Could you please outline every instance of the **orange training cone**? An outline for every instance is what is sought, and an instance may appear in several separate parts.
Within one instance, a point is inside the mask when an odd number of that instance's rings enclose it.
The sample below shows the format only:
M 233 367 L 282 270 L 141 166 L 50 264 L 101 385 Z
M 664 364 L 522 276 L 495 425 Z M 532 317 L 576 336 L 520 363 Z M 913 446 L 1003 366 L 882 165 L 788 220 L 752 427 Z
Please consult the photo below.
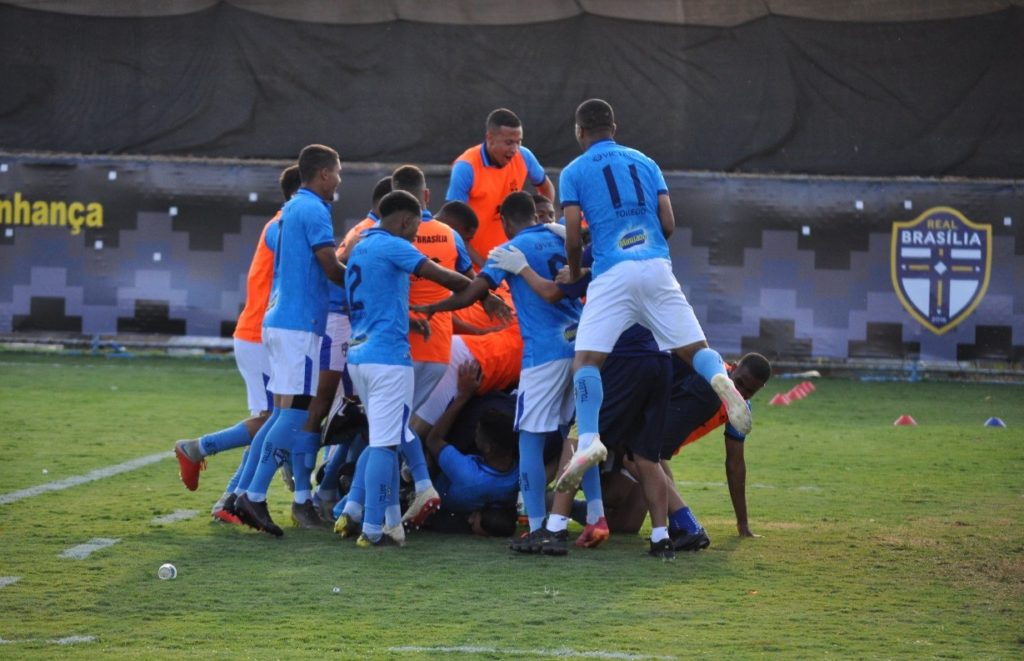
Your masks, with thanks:
M 776 406 L 788 406 L 790 403 L 789 398 L 784 394 L 778 393 L 769 401 L 769 405 Z
M 892 424 L 895 426 L 917 426 L 916 420 L 911 416 L 907 414 L 903 414 Z

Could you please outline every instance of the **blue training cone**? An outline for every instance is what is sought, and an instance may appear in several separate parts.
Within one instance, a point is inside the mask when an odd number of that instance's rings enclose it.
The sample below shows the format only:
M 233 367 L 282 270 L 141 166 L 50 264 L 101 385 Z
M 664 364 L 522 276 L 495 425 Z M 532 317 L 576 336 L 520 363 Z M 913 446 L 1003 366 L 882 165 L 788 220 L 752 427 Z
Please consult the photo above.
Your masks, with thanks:
M 991 417 L 985 421 L 984 426 L 991 427 L 1005 428 L 1006 424 L 998 417 Z

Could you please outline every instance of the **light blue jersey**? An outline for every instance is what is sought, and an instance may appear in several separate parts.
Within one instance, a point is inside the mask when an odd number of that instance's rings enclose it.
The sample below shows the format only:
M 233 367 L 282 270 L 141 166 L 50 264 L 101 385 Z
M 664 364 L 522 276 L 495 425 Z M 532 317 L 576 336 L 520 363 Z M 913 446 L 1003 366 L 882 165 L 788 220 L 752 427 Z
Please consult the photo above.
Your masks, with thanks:
M 442 471 L 435 479 L 435 485 L 441 495 L 443 509 L 467 513 L 492 505 L 514 505 L 519 487 L 518 464 L 501 473 L 485 463 L 480 455 L 465 455 L 452 445 L 445 445 L 438 457 L 438 463 Z
M 597 277 L 619 262 L 661 258 L 670 259 L 669 247 L 663 233 L 658 214 L 658 195 L 669 192 L 662 173 L 656 162 L 636 150 L 622 146 L 609 139 L 596 142 L 561 171 L 559 186 L 561 207 L 577 206 L 581 209 L 591 231 L 594 259 L 593 276 Z
M 504 279 L 508 281 L 519 322 L 524 345 L 522 363 L 522 368 L 530 368 L 555 360 L 573 357 L 576 331 L 582 308 L 580 300 L 565 298 L 555 304 L 549 303 L 535 293 L 521 276 L 509 273 L 495 266 L 489 259 L 479 274 L 492 282 L 492 288 L 497 287 Z M 512 239 L 501 246 L 513 245 L 526 255 L 530 267 L 542 277 L 554 279 L 561 267 L 567 263 L 563 240 L 539 224 L 522 230 Z
M 285 205 L 282 212 L 274 261 L 273 285 L 263 326 L 311 332 L 323 336 L 329 302 L 328 279 L 315 255 L 318 249 L 335 246 L 329 204 L 309 189 L 301 188 Z
M 348 360 L 349 364 L 381 364 L 411 366 L 409 338 L 409 275 L 416 273 L 427 258 L 409 242 L 380 228 L 368 229 L 350 255 L 345 280 L 352 331 Z

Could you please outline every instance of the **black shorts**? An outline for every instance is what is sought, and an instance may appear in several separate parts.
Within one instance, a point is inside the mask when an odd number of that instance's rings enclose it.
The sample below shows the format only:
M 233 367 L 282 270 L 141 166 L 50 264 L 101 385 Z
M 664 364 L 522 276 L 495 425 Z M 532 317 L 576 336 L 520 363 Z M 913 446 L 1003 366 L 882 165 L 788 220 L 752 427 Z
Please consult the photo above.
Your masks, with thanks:
M 603 443 L 611 450 L 636 454 L 655 462 L 659 461 L 664 423 L 664 413 L 669 401 L 672 371 L 670 357 L 665 354 L 651 354 L 642 356 L 623 356 L 609 355 L 601 371 L 604 397 L 600 413 L 600 434 Z

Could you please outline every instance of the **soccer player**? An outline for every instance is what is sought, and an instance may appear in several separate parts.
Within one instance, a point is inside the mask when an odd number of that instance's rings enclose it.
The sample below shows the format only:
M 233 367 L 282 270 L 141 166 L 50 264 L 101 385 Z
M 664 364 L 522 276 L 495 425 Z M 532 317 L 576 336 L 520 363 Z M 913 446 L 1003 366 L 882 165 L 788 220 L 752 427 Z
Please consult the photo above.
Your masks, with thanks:
M 350 256 L 346 281 L 353 332 L 349 356 L 349 370 L 355 390 L 363 402 L 369 424 L 369 443 L 362 472 L 357 465 L 357 482 L 361 471 L 366 501 L 362 504 L 349 501 L 335 528 L 347 529 L 355 513 L 347 508 L 362 506 L 362 533 L 356 543 L 364 548 L 390 542 L 405 544 L 398 501 L 398 445 L 414 438 L 407 424 L 411 412 L 414 382 L 409 340 L 409 274 L 429 279 L 452 291 L 459 291 L 469 286 L 470 280 L 463 275 L 434 263 L 412 245 L 422 219 L 419 201 L 406 191 L 394 191 L 380 200 L 381 221 L 379 227 L 367 231 Z
M 283 209 L 274 266 L 274 282 L 264 322 L 263 334 L 272 373 L 267 387 L 274 395 L 274 412 L 266 424 L 269 429 L 259 449 L 254 441 L 249 460 L 257 462 L 248 483 L 238 485 L 245 490 L 235 501 L 236 513 L 242 521 L 253 527 L 279 537 L 284 533 L 273 521 L 266 506 L 266 491 L 280 463 L 290 456 L 295 466 L 308 463 L 304 455 L 317 453 L 320 440 L 320 432 L 308 430 L 309 408 L 317 389 L 319 372 L 316 368 L 326 325 L 329 299 L 328 282 L 344 283 L 345 268 L 337 259 L 329 205 L 341 181 L 341 165 L 337 151 L 314 143 L 302 149 L 298 162 L 302 187 Z
M 489 409 L 482 414 L 477 426 L 475 441 L 480 454 L 466 454 L 447 442 L 446 438 L 456 419 L 481 385 L 481 376 L 478 365 L 471 360 L 461 364 L 458 369 L 456 395 L 427 436 L 426 445 L 440 468 L 436 479 L 442 498 L 442 509 L 454 514 L 456 519 L 469 519 L 472 513 L 491 508 L 501 508 L 511 511 L 512 532 L 514 532 L 515 508 L 519 480 L 515 437 L 511 416 Z
M 538 296 L 521 277 L 499 268 L 489 260 L 469 287 L 444 301 L 425 307 L 425 312 L 460 309 L 485 295 L 489 289 L 508 279 L 520 325 L 524 346 L 518 393 L 516 428 L 519 432 L 520 486 L 531 530 L 525 537 L 513 541 L 511 548 L 518 552 L 564 555 L 567 551 L 566 542 L 568 517 L 560 513 L 545 520 L 546 511 L 545 494 L 547 482 L 543 458 L 545 435 L 549 432 L 565 430 L 572 417 L 571 366 L 575 333 L 581 306 L 578 300 L 563 299 L 552 304 Z M 523 191 L 508 194 L 502 203 L 500 211 L 504 231 L 509 239 L 505 245 L 515 246 L 526 258 L 532 269 L 555 273 L 565 262 L 564 245 L 559 237 L 537 222 L 535 205 L 531 196 Z
M 447 269 L 473 277 L 472 263 L 459 234 L 446 224 L 435 220 L 428 208 L 430 194 L 423 171 L 413 165 L 403 165 L 392 173 L 392 188 L 413 194 L 421 205 L 422 215 L 413 243 L 417 249 L 433 262 Z M 414 330 L 408 334 L 414 375 L 413 414 L 425 402 L 444 374 L 450 360 L 452 341 L 452 326 L 451 313 L 445 312 L 434 315 L 428 320 L 429 332 L 426 336 Z M 400 451 L 413 476 L 415 495 L 402 520 L 418 528 L 440 505 L 441 499 L 430 478 L 420 438 L 414 433 L 410 440 L 401 444 Z M 427 278 L 412 276 L 409 290 L 409 303 L 413 306 L 426 305 L 447 298 L 449 290 Z
M 744 450 L 746 436 L 729 423 L 726 408 L 710 385 L 695 372 L 691 366 L 674 357 L 673 364 L 673 380 L 670 403 L 666 411 L 661 454 L 668 489 L 669 531 L 676 550 L 698 550 L 711 544 L 708 536 L 678 492 L 668 460 L 685 446 L 698 440 L 716 428 L 725 425 L 724 433 L 726 456 L 725 466 L 730 496 L 735 514 L 738 534 L 743 537 L 755 537 L 749 526 L 745 490 L 746 468 Z M 749 401 L 769 380 L 772 372 L 770 362 L 762 354 L 748 353 L 741 358 L 735 366 L 728 366 L 729 377 L 749 405 Z
M 660 351 L 650 331 L 638 324 L 633 324 L 621 334 L 601 370 L 602 382 L 609 385 L 609 395 L 603 400 L 600 415 L 600 434 L 608 448 L 628 456 L 638 478 L 653 528 L 667 526 L 667 493 L 664 476 L 660 463 L 661 445 L 660 440 L 671 381 L 671 361 L 668 354 Z M 492 250 L 489 257 L 500 267 L 520 274 L 539 295 L 550 301 L 566 296 L 574 298 L 583 297 L 590 281 L 589 274 L 572 284 L 555 284 L 568 280 L 568 267 L 561 269 L 553 282 L 538 275 L 525 262 L 522 254 L 511 247 Z M 576 546 L 591 547 L 599 545 L 608 538 L 609 527 L 604 515 L 595 520 L 589 511 L 587 525 L 576 542 Z M 650 555 L 665 560 L 674 559 L 674 553 L 669 539 L 651 541 Z M 587 268 L 592 263 L 589 245 L 584 251 L 583 262 Z M 604 509 L 603 487 L 601 513 Z M 570 432 L 569 438 L 572 443 L 574 434 Z
M 198 488 L 199 472 L 205 468 L 205 458 L 231 448 L 248 446 L 263 427 L 273 408 L 273 397 L 266 387 L 269 376 L 269 365 L 262 339 L 262 325 L 271 289 L 274 253 L 281 209 L 262 228 L 247 275 L 245 304 L 238 318 L 233 336 L 235 362 L 246 385 L 248 406 L 251 417 L 231 427 L 191 440 L 178 440 L 173 447 L 179 464 L 179 474 L 186 487 L 193 491 Z M 212 508 L 211 516 L 229 523 L 239 524 L 237 517 L 231 513 L 235 497 L 233 491 L 241 470 L 241 466 L 229 484 L 225 493 Z M 280 172 L 279 183 L 286 203 L 301 186 L 298 166 L 293 164 Z
M 484 143 L 469 148 L 454 161 L 446 199 L 465 202 L 473 209 L 479 219 L 479 228 L 469 246 L 470 254 L 476 267 L 482 267 L 491 248 L 505 242 L 499 210 L 504 199 L 510 192 L 521 191 L 528 178 L 538 193 L 550 199 L 554 199 L 554 186 L 531 151 L 522 145 L 524 129 L 519 118 L 511 110 L 500 108 L 492 111 L 487 117 Z
M 614 140 L 616 129 L 612 107 L 601 99 L 589 99 L 576 109 L 576 139 L 584 153 L 563 169 L 559 185 L 562 209 L 566 220 L 566 249 L 571 280 L 581 278 L 581 220 L 585 215 L 592 237 L 594 264 L 586 306 L 581 317 L 573 366 L 579 446 L 555 486 L 560 490 L 574 490 L 585 472 L 607 454 L 599 438 L 599 415 L 604 397 L 600 369 L 623 330 L 638 322 L 651 330 L 661 350 L 669 349 L 689 363 L 712 387 L 726 405 L 731 424 L 744 434 L 750 431 L 751 421 L 746 402 L 727 375 L 721 356 L 709 347 L 695 315 L 672 272 L 667 238 L 674 229 L 675 221 L 665 179 L 656 163 L 638 151 L 618 145 Z M 652 531 L 652 542 L 658 544 L 669 538 L 667 527 L 657 526 Z

